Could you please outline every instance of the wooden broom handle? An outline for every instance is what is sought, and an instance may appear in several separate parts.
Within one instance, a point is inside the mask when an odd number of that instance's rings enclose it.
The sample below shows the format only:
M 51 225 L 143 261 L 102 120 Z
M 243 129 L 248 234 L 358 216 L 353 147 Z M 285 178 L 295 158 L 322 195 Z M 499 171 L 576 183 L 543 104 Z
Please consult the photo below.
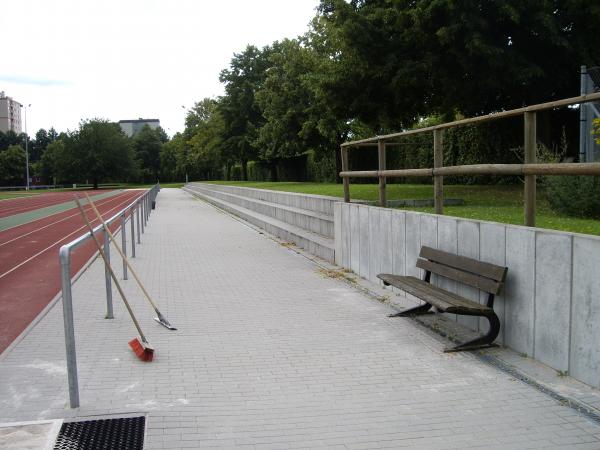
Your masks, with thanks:
M 128 268 L 129 268 L 139 286 L 144 293 L 148 300 L 155 310 L 157 307 L 150 295 L 142 283 L 136 272 L 130 263 L 127 257 L 123 252 L 121 248 L 114 238 L 114 236 L 99 213 L 94 203 L 88 195 L 87 193 L 84 193 L 90 205 L 95 213 L 97 217 L 103 225 L 109 236 L 112 242 L 115 246 L 120 255 L 126 263 Z M 124 222 L 123 220 L 122 228 L 121 232 L 124 233 L 125 231 Z
M 109 271 L 112 278 L 132 319 L 136 328 L 144 342 L 147 343 L 147 341 L 136 318 L 121 286 L 102 248 L 102 246 L 97 239 L 94 233 L 93 228 L 89 221 L 81 204 L 79 198 L 75 197 L 75 201 L 86 224 L 104 262 Z

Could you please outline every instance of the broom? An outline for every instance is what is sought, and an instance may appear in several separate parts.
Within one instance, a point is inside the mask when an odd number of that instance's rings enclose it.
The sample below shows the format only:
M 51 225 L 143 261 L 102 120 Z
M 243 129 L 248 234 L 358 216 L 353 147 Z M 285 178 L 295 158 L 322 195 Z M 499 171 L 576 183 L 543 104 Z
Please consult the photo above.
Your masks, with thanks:
M 115 284 L 118 290 L 134 324 L 140 336 L 141 341 L 137 338 L 133 339 L 128 343 L 136 355 L 143 361 L 149 362 L 153 360 L 154 349 L 148 342 L 142 331 L 140 326 L 123 291 L 111 266 L 101 246 L 94 233 L 93 228 L 89 221 L 85 212 L 77 196 L 74 196 L 77 205 L 84 221 L 87 226 L 94 241 Z
M 104 226 L 104 228 L 107 232 L 112 242 L 127 265 L 139 286 L 145 295 L 148 301 L 155 311 L 157 315 L 157 317 L 153 319 L 165 327 L 170 330 L 177 330 L 177 328 L 173 327 L 166 318 L 162 315 L 157 306 L 146 289 L 126 256 L 120 247 L 109 228 L 106 225 L 103 219 L 97 209 L 94 203 L 87 193 L 84 193 L 88 201 L 97 217 Z M 124 226 L 122 226 L 122 232 L 124 232 Z

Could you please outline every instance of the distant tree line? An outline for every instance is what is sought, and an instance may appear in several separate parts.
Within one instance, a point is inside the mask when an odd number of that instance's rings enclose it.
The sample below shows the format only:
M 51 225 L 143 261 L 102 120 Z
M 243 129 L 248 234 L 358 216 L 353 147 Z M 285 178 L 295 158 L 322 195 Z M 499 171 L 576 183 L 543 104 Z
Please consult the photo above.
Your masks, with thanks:
M 162 128 L 154 129 L 146 126 L 134 137 L 130 138 L 125 135 L 118 124 L 102 119 L 83 120 L 77 130 L 58 133 L 52 128 L 47 131 L 41 128 L 28 143 L 30 170 L 30 176 L 40 180 L 42 184 L 61 184 L 82 183 L 91 184 L 96 188 L 100 182 L 157 182 L 160 177 L 160 154 L 163 144 L 169 140 Z M 0 186 L 25 185 L 25 133 L 19 134 L 10 131 L 6 133 L 0 132 Z
M 85 120 L 75 132 L 57 134 L 54 130 L 40 130 L 32 141 L 31 160 L 34 173 L 61 181 L 139 181 L 199 179 L 309 180 L 332 181 L 340 169 L 339 144 L 346 140 L 372 136 L 576 95 L 579 91 L 579 66 L 593 65 L 598 61 L 597 26 L 600 21 L 600 3 L 580 0 L 501 0 L 486 2 L 467 0 L 322 0 L 304 36 L 275 42 L 262 48 L 250 45 L 235 55 L 219 77 L 224 86 L 224 96 L 199 100 L 187 113 L 184 131 L 168 139 L 163 131 L 146 129 L 132 140 L 125 137 L 116 125 L 103 120 Z M 522 122 L 512 119 L 449 131 L 445 140 L 445 163 L 516 162 L 522 159 Z M 538 114 L 538 137 L 550 149 L 560 145 L 563 155 L 577 157 L 577 110 L 567 109 Z M 389 168 L 432 166 L 431 136 L 417 136 L 390 152 Z M 23 136 L 0 136 L 0 183 L 18 180 Z M 351 152 L 351 167 L 375 168 L 377 153 L 366 149 Z M 467 182 L 497 181 L 475 177 Z

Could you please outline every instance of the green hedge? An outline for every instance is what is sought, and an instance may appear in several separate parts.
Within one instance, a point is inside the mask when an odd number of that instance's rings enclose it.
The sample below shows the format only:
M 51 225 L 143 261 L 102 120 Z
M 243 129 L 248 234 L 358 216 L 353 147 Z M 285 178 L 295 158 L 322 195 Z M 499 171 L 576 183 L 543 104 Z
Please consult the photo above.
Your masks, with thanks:
M 552 209 L 557 212 L 570 216 L 587 218 L 600 219 L 600 177 L 582 176 L 556 176 L 552 177 L 546 177 L 542 181 L 546 191 L 547 198 Z

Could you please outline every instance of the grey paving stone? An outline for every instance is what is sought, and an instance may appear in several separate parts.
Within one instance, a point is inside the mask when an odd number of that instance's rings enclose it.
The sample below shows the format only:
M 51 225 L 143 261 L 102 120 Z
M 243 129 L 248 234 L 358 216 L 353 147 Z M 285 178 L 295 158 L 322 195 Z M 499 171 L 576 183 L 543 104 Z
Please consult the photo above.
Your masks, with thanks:
M 332 278 L 308 259 L 207 204 L 178 190 L 162 189 L 133 264 L 171 322 L 179 328 L 175 333 L 162 328 L 152 320 L 154 315 L 131 280 L 122 283 L 156 352 L 154 362 L 145 364 L 136 359 L 126 344 L 136 334 L 115 291 L 115 320 L 104 320 L 104 278 L 102 266 L 96 261 L 73 287 L 81 401 L 81 409 L 68 409 L 61 303 L 57 304 L 20 343 L 0 359 L 0 422 L 138 412 L 148 414 L 147 448 L 489 448 L 600 447 L 600 426 L 547 396 L 468 354 L 442 354 L 445 343 L 410 320 L 386 318 L 389 308 L 342 281 Z

